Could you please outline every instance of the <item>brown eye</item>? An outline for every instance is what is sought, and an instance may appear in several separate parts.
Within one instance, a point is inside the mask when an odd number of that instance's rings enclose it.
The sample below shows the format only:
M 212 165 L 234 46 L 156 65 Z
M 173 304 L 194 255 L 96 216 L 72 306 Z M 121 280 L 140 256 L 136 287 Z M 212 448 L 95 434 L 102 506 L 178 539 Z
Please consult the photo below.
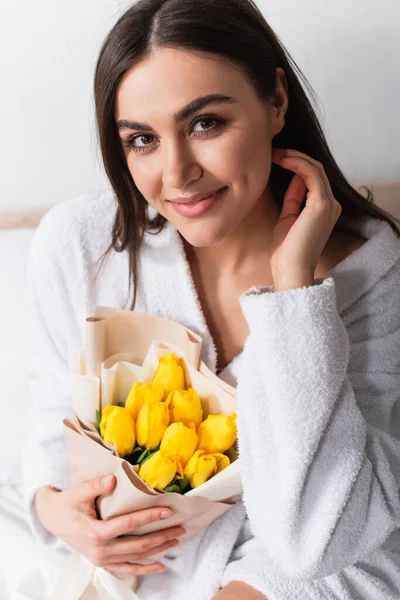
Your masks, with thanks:
M 203 124 L 206 123 L 211 123 L 215 122 L 215 119 L 209 118 L 202 118 L 202 119 L 196 122 L 195 125 L 199 124 L 199 123 Z M 211 129 L 206 127 L 205 131 L 206 130 Z M 204 129 L 203 130 L 204 132 Z
M 149 144 L 145 144 L 144 146 L 137 146 L 134 142 L 138 139 L 148 139 L 154 137 L 149 135 L 143 134 L 137 134 L 139 135 L 134 135 L 130 137 L 125 141 L 124 146 L 130 150 L 131 149 L 132 149 L 136 152 L 143 152 L 145 149 Z

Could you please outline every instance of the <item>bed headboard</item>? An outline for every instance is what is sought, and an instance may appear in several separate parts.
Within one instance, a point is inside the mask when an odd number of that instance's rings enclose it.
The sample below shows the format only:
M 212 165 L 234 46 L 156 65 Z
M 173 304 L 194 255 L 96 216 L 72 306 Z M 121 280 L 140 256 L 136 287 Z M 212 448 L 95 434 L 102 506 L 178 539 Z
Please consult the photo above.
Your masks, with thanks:
M 0 229 L 28 228 L 35 227 L 38 225 L 41 219 L 44 215 L 46 211 L 44 209 L 43 211 L 33 212 L 7 213 L 0 213 Z

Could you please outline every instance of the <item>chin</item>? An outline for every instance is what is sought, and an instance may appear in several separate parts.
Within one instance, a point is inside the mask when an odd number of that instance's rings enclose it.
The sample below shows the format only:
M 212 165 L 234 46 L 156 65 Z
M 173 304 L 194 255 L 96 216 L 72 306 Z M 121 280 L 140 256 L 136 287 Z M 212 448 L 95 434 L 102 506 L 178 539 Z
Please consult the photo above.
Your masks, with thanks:
M 225 224 L 212 224 L 206 220 L 186 226 L 177 226 L 177 228 L 182 237 L 193 247 L 200 248 L 210 247 L 218 244 L 224 240 L 229 235 L 230 231 Z

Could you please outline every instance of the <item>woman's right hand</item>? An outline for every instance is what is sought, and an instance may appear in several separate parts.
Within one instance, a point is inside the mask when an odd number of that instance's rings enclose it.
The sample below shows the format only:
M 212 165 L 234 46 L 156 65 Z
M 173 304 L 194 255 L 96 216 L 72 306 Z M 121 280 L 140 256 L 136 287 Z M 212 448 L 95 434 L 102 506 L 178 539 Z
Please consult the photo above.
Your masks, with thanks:
M 38 489 L 35 500 L 37 516 L 47 530 L 64 541 L 70 546 L 90 560 L 95 565 L 109 570 L 139 575 L 148 574 L 164 570 L 163 564 L 156 562 L 144 566 L 135 562 L 178 546 L 179 542 L 176 538 L 185 534 L 185 529 L 179 526 L 161 530 L 145 535 L 118 537 L 144 525 L 171 516 L 172 512 L 169 508 L 158 507 L 140 510 L 106 520 L 98 520 L 94 503 L 97 496 L 110 493 L 115 485 L 115 475 L 105 477 L 99 477 L 64 491 L 59 491 L 47 486 Z

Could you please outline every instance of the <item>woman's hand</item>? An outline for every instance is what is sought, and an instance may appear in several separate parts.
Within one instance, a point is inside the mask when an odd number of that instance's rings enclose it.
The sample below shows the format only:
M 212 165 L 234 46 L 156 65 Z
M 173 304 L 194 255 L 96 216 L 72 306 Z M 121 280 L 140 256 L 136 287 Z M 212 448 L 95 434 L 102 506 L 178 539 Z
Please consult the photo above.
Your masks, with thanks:
M 314 285 L 314 273 L 325 246 L 342 211 L 342 207 L 334 197 L 322 164 L 305 154 L 295 150 L 273 149 L 272 154 L 272 161 L 284 168 L 293 171 L 295 175 L 291 180 L 285 195 L 281 214 L 273 232 L 272 239 L 270 265 L 276 291 L 283 291 L 290 288 Z M 306 205 L 300 213 L 300 208 L 307 190 Z
M 90 560 L 95 565 L 113 571 L 139 575 L 148 574 L 164 570 L 163 564 L 157 562 L 146 565 L 136 564 L 136 562 L 149 557 L 162 551 L 166 551 L 178 545 L 177 536 L 184 535 L 185 531 L 181 526 L 165 529 L 144 535 L 119 537 L 143 525 L 162 519 L 162 512 L 167 511 L 167 518 L 173 514 L 170 509 L 161 507 L 139 510 L 107 520 L 97 520 L 95 505 L 96 497 L 111 492 L 115 484 L 115 476 L 111 475 L 108 482 L 103 478 L 96 478 L 65 491 L 60 491 L 47 487 L 39 489 L 36 495 L 36 507 L 38 518 L 49 531 L 66 542 L 70 546 Z
M 243 582 L 237 581 L 232 581 L 219 591 L 216 596 L 214 596 L 213 600 L 269 600 L 263 594 Z

